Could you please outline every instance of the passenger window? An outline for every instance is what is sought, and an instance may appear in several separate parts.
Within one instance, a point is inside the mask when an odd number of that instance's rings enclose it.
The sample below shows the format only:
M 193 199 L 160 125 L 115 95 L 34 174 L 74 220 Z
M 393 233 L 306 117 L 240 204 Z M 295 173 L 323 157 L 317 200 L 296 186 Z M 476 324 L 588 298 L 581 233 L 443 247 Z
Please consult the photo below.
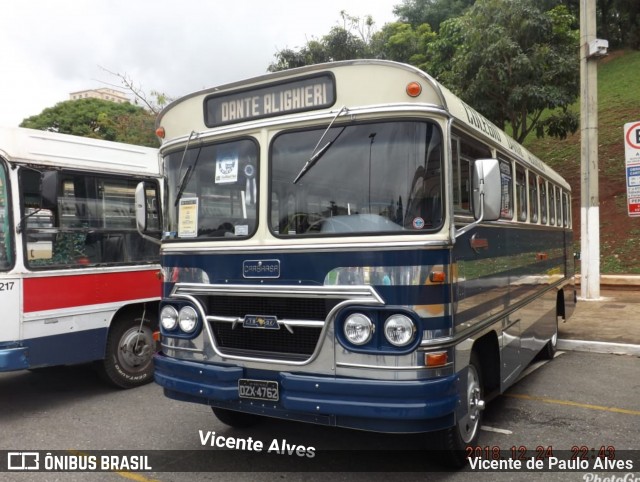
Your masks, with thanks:
M 555 189 L 556 193 L 555 197 L 556 201 L 556 215 L 557 217 L 556 222 L 557 226 L 561 226 L 562 224 L 562 220 L 561 195 L 561 191 L 557 186 Z
M 528 182 L 529 190 L 529 215 L 531 223 L 538 223 L 538 182 L 536 176 L 531 172 L 529 172 Z
M 504 219 L 513 219 L 513 198 L 512 175 L 512 170 L 510 162 L 500 160 L 501 183 L 502 187 L 501 206 L 501 213 L 500 217 Z
M 483 145 L 473 139 L 461 135 L 453 138 L 452 147 L 453 189 L 454 208 L 457 213 L 468 214 L 472 211 L 471 200 L 471 170 L 474 160 L 482 158 L 488 158 L 492 157 L 491 151 Z
M 106 177 L 76 172 L 59 172 L 55 204 L 49 209 L 41 209 L 40 172 L 24 170 L 20 174 L 20 181 L 23 198 L 23 215 L 25 219 L 25 236 L 26 240 L 25 261 L 30 268 L 69 268 L 116 263 L 123 264 L 157 262 L 158 248 L 155 244 L 141 237 L 137 231 L 135 219 L 135 190 L 139 180 L 121 177 Z M 159 229 L 157 184 L 150 182 L 147 191 L 147 206 L 150 212 L 150 229 Z
M 547 205 L 548 207 L 547 197 L 546 182 L 543 178 L 539 178 L 539 191 L 538 189 L 540 203 L 541 223 L 546 225 L 548 221 L 548 210 Z
M 524 168 L 520 166 L 516 166 L 516 197 L 518 201 L 518 207 L 517 205 L 518 215 L 518 221 L 527 221 L 527 193 L 526 174 Z
M 548 187 L 549 195 L 549 224 L 552 225 L 552 226 L 556 224 L 555 209 L 555 188 L 553 185 L 549 184 L 549 189 Z

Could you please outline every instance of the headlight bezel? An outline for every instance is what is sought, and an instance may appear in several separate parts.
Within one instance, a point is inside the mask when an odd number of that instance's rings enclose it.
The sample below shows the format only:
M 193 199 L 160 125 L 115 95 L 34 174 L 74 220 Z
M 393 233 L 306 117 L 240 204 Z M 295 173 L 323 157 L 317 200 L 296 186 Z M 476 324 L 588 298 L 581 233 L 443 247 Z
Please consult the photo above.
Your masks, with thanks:
M 382 307 L 360 306 L 353 305 L 345 309 L 336 316 L 336 327 L 335 331 L 337 342 L 344 348 L 350 352 L 374 355 L 406 355 L 413 352 L 420 347 L 421 334 L 424 329 L 424 321 L 413 311 L 399 307 L 386 306 Z M 345 332 L 345 325 L 350 316 L 359 314 L 367 317 L 373 325 L 371 337 L 364 343 L 356 344 L 351 341 Z M 408 341 L 401 345 L 392 343 L 385 335 L 385 321 L 395 316 L 406 317 L 414 327 L 409 330 L 411 334 Z
M 202 317 L 198 307 L 190 303 L 182 302 L 164 302 L 160 308 L 159 325 L 162 336 L 177 338 L 190 339 L 198 336 L 202 329 Z M 171 317 L 175 317 L 175 323 L 171 326 L 163 322 L 167 313 Z

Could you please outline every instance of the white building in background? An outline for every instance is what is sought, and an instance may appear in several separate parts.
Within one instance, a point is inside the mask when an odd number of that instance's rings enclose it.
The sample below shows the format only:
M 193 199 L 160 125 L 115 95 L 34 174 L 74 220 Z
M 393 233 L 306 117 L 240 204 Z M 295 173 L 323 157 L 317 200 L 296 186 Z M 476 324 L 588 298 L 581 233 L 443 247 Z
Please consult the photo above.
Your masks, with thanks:
M 95 98 L 120 103 L 127 103 L 131 101 L 126 94 L 118 90 L 107 88 L 100 88 L 96 89 L 89 89 L 70 93 L 69 96 L 70 100 L 77 100 L 85 98 Z

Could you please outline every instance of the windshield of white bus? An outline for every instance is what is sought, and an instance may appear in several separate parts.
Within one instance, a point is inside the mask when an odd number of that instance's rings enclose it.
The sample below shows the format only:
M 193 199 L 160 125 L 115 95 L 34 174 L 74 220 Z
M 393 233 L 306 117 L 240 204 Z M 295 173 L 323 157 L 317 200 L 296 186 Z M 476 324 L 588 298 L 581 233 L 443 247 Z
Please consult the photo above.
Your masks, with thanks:
M 254 233 L 257 223 L 258 169 L 258 146 L 255 141 L 246 139 L 236 141 L 203 145 L 191 142 L 186 149 L 180 149 L 165 156 L 164 163 L 167 183 L 166 212 L 164 239 L 223 239 L 233 237 L 247 237 Z
M 280 135 L 272 142 L 270 180 L 271 192 L 269 224 L 273 234 L 281 237 L 427 233 L 441 229 L 443 218 L 442 187 L 442 161 L 443 153 L 441 132 L 437 124 L 426 121 L 388 121 L 390 122 L 335 126 L 325 132 L 326 127 L 311 130 L 287 132 Z
M 9 196 L 8 192 L 7 175 L 4 165 L 4 163 L 0 162 L 0 270 L 6 270 L 12 267 L 13 263 L 13 244 L 12 240 L 13 232 L 11 228 Z

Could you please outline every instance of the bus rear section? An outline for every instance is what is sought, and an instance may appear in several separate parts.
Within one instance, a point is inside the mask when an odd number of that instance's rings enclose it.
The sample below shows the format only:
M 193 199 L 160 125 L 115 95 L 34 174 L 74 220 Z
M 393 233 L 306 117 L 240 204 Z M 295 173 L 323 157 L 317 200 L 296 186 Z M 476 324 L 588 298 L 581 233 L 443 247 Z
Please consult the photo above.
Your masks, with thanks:
M 156 347 L 152 334 L 157 328 L 157 307 L 161 292 L 157 244 L 140 236 L 135 227 L 134 193 L 140 181 L 146 186 L 146 201 L 153 212 L 160 204 L 159 165 L 155 149 L 20 128 L 0 130 L 0 210 L 2 226 L 0 241 L 0 300 L 5 311 L 0 323 L 0 371 L 7 371 L 94 362 L 105 379 L 118 387 L 133 387 L 152 380 L 152 357 Z M 158 212 L 152 215 L 159 228 Z
M 510 386 L 536 355 L 554 355 L 558 316 L 569 316 L 574 296 L 571 245 L 570 187 L 559 175 L 424 73 L 409 66 L 383 61 L 352 61 L 307 67 L 191 94 L 169 106 L 158 119 L 166 137 L 160 150 L 166 186 L 161 256 L 164 285 L 159 314 L 163 349 L 155 356 L 155 378 L 170 398 L 209 405 L 221 422 L 243 428 L 270 417 L 388 433 L 432 433 L 451 464 L 464 463 L 464 447 L 477 445 L 484 403 Z M 148 216 L 140 202 L 139 229 L 143 229 Z

